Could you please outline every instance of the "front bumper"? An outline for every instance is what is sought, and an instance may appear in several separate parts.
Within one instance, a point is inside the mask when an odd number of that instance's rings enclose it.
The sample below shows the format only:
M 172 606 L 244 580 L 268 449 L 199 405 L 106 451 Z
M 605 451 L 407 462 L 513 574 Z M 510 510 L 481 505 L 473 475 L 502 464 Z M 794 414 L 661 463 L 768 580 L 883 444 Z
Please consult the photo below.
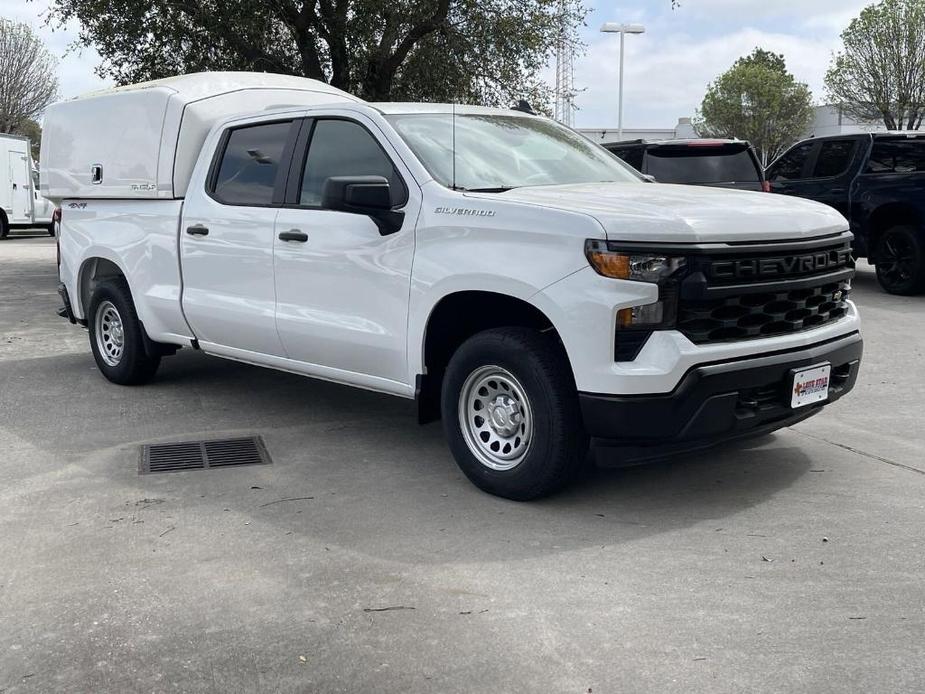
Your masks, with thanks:
M 626 462 L 661 457 L 668 454 L 707 447 L 722 442 L 761 434 L 794 424 L 818 413 L 824 405 L 837 400 L 852 389 L 856 381 L 864 344 L 859 333 L 855 333 L 800 349 L 771 353 L 760 356 L 699 365 L 690 369 L 672 392 L 658 395 L 617 395 L 578 393 L 586 430 L 597 448 L 619 448 L 621 461 Z M 832 368 L 828 401 L 797 409 L 790 408 L 792 370 L 829 362 Z

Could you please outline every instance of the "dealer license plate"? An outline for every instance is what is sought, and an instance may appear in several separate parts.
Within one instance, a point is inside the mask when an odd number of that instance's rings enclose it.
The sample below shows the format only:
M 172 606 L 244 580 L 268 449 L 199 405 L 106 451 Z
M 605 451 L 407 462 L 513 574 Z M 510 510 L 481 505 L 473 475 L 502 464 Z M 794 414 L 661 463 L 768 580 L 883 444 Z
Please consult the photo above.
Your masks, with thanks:
M 824 364 L 795 372 L 793 380 L 791 407 L 795 409 L 811 404 L 828 400 L 831 364 Z

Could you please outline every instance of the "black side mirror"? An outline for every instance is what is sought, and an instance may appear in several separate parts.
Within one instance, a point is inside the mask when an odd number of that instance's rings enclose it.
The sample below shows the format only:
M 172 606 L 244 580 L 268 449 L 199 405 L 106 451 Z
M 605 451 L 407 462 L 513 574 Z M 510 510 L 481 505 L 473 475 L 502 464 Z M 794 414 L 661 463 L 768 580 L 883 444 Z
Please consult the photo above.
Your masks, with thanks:
M 392 209 L 392 203 L 390 185 L 387 179 L 381 176 L 339 176 L 326 178 L 322 189 L 321 208 L 370 216 L 377 225 L 381 235 L 393 234 L 401 229 L 405 213 Z

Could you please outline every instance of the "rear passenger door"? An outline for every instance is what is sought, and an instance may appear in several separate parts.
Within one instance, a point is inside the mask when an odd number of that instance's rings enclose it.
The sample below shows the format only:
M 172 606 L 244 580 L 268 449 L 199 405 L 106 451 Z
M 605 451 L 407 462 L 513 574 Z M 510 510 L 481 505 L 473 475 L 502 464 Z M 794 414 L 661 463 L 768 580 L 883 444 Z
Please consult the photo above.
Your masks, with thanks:
M 301 122 L 295 119 L 245 123 L 226 129 L 219 143 L 203 190 L 190 191 L 184 204 L 180 240 L 183 275 L 183 307 L 186 318 L 201 346 L 207 351 L 247 359 L 249 354 L 285 355 L 275 323 L 274 227 L 283 199 L 289 160 Z

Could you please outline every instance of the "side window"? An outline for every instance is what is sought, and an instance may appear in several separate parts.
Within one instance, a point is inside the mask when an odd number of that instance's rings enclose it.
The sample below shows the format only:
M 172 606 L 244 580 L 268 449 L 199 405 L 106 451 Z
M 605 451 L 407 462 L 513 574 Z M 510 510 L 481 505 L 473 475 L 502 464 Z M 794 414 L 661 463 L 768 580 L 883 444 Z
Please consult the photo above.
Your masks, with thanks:
M 875 140 L 865 173 L 910 173 L 925 172 L 925 139 L 919 140 Z
M 324 119 L 316 121 L 309 146 L 302 177 L 299 204 L 305 206 L 320 206 L 324 183 L 329 177 L 344 176 L 362 176 L 373 175 L 382 176 L 389 180 L 393 205 L 397 206 L 406 202 L 406 190 L 403 182 L 393 164 L 374 137 L 364 127 L 353 121 L 333 119 Z
M 855 147 L 855 140 L 830 140 L 823 142 L 814 169 L 813 178 L 824 178 L 838 176 L 846 172 L 851 162 Z
M 224 203 L 239 205 L 271 205 L 276 179 L 292 122 L 279 122 L 238 128 L 230 132 L 214 181 L 212 192 L 215 198 Z
M 803 167 L 815 143 L 811 142 L 807 142 L 796 146 L 782 156 L 768 171 L 768 180 L 797 180 L 803 178 Z

